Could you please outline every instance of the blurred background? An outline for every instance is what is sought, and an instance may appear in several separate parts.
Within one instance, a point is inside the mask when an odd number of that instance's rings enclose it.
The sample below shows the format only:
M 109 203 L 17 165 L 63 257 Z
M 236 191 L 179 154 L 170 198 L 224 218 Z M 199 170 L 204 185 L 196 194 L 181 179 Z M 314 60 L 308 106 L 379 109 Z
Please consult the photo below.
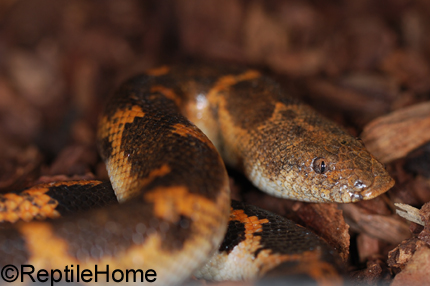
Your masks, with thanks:
M 25 141 L 37 137 L 41 130 L 63 122 L 65 114 L 73 117 L 72 111 L 83 114 L 94 109 L 100 97 L 104 97 L 127 76 L 157 65 L 188 61 L 215 61 L 232 62 L 261 68 L 276 74 L 284 82 L 293 80 L 298 95 L 320 107 L 319 111 L 333 117 L 328 108 L 342 111 L 351 125 L 360 129 L 365 123 L 379 115 L 427 99 L 430 87 L 429 72 L 430 39 L 428 35 L 430 27 L 430 3 L 426 1 L 391 0 L 331 1 L 302 1 L 179 0 L 146 1 L 128 0 L 120 1 L 4 0 L 0 4 L 0 112 L 0 130 L 3 135 Z

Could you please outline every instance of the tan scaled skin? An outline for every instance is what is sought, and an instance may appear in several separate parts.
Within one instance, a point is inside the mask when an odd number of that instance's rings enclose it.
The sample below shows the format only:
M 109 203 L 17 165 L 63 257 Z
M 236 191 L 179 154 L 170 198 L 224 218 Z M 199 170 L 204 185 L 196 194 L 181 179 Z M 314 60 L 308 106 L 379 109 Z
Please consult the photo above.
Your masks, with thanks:
M 347 203 L 371 199 L 380 195 L 392 187 L 394 182 L 380 162 L 366 150 L 362 142 L 353 137 L 336 124 L 320 115 L 313 109 L 291 98 L 275 82 L 252 70 L 236 75 L 221 76 L 207 93 L 206 116 L 199 120 L 196 116 L 190 116 L 202 130 L 209 130 L 208 135 L 221 152 L 225 161 L 231 165 L 240 168 L 257 187 L 274 196 L 310 202 L 328 202 Z M 263 114 L 246 107 L 251 104 L 262 106 Z M 235 100 L 231 100 L 238 93 L 244 95 L 239 99 L 245 101 L 242 106 Z M 322 162 L 326 165 L 324 172 L 315 171 Z M 211 116 L 214 105 L 219 113 Z M 251 123 L 246 120 L 255 117 Z
M 225 162 L 242 170 L 256 186 L 269 193 L 280 197 L 313 202 L 352 202 L 375 197 L 391 188 L 394 182 L 382 165 L 366 150 L 362 144 L 331 121 L 321 116 L 309 107 L 289 97 L 277 83 L 253 70 L 246 71 L 235 69 L 220 70 L 206 67 L 185 68 L 180 67 L 162 68 L 149 71 L 145 86 L 129 85 L 129 96 L 131 100 L 141 101 L 135 94 L 149 92 L 148 100 L 161 103 L 168 111 L 175 106 L 185 114 L 187 118 L 203 130 L 221 154 Z M 154 204 L 154 214 L 168 221 L 177 219 L 178 215 L 191 215 L 187 209 L 195 209 L 194 205 L 199 205 L 199 210 L 203 213 L 213 208 L 214 204 L 210 199 L 194 194 L 186 187 L 157 188 L 144 195 L 145 200 Z M 187 123 L 168 123 L 169 134 L 183 138 L 190 137 L 201 143 L 213 148 L 207 138 Z M 289 259 L 295 259 L 302 256 L 280 255 L 270 252 L 263 251 L 259 257 L 269 257 L 261 260 L 273 266 Z M 142 119 L 154 120 L 156 125 L 149 125 L 157 131 L 161 131 L 162 126 L 158 127 L 159 118 L 155 118 L 148 113 L 154 111 L 142 105 Z M 114 118 L 123 107 L 113 104 L 112 116 L 106 115 L 105 119 Z M 329 267 L 326 262 L 320 261 L 317 254 L 309 251 L 311 257 L 317 257 L 313 262 Z M 202 224 L 215 225 L 215 221 L 201 220 L 201 229 L 209 229 Z M 324 281 L 323 275 L 318 276 L 317 266 L 310 274 Z M 171 146 L 169 153 L 182 152 L 180 148 Z M 110 158 L 116 158 L 123 153 L 118 148 Z M 133 164 L 126 163 L 128 172 L 133 172 Z M 258 268 L 260 274 L 267 270 L 261 264 Z M 122 187 L 115 191 L 125 194 L 126 188 Z M 195 177 L 190 179 L 191 184 L 198 184 Z M 133 190 L 141 189 L 140 185 L 134 185 Z M 169 166 L 171 173 L 179 171 Z M 145 185 L 148 179 L 138 179 Z M 130 105 L 129 110 L 137 109 L 134 105 Z M 122 131 L 121 137 L 127 136 Z M 111 170 L 117 169 L 112 165 Z M 112 121 L 113 125 L 119 123 Z
M 322 117 L 312 109 L 292 98 L 274 81 L 253 70 L 246 71 L 234 68 L 184 67 L 161 67 L 127 81 L 109 101 L 99 124 L 98 143 L 101 154 L 106 163 L 113 187 L 122 205 L 95 210 L 89 215 L 85 214 L 52 222 L 21 224 L 12 234 L 0 234 L 0 244 L 17 236 L 21 239 L 16 247 L 25 253 L 18 258 L 13 252 L 0 253 L 0 263 L 13 260 L 15 264 L 32 262 L 36 268 L 61 267 L 69 263 L 88 266 L 107 263 L 117 268 L 156 268 L 160 275 L 155 285 L 178 284 L 204 263 L 220 244 L 227 227 L 229 211 L 229 197 L 228 176 L 217 150 L 226 162 L 242 170 L 257 187 L 276 196 L 311 202 L 352 202 L 375 197 L 391 188 L 394 182 L 379 162 L 358 141 L 332 122 Z M 261 251 L 256 262 L 269 261 L 267 265 L 259 264 L 257 268 L 267 271 L 266 267 L 292 259 L 316 266 L 307 270 L 308 275 L 325 282 L 324 269 L 331 268 L 322 260 L 319 252 L 308 250 L 293 255 L 277 254 L 272 249 Z M 249 231 L 259 234 L 267 221 L 249 217 Z M 255 252 L 260 240 L 256 239 L 248 249 Z M 81 229 L 80 225 L 90 225 L 92 231 Z M 109 236 L 109 241 L 99 240 Z M 190 120 L 203 130 L 205 135 Z

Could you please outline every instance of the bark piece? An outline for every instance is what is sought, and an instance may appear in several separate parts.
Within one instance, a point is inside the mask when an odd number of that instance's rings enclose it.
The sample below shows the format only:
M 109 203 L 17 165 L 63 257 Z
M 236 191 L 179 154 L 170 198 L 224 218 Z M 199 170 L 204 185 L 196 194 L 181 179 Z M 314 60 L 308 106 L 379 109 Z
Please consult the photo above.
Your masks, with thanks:
M 362 201 L 355 203 L 356 206 L 364 210 L 370 214 L 389 215 L 393 213 L 392 209 L 390 207 L 392 203 L 391 202 L 389 198 L 384 194 L 381 195 L 371 200 Z
M 408 220 L 413 222 L 424 226 L 425 225 L 423 220 L 421 218 L 419 209 L 418 209 L 406 204 L 396 203 L 395 202 L 395 206 L 400 209 L 396 210 L 396 212 L 398 215 Z
M 425 243 L 417 238 L 411 238 L 411 239 L 404 241 L 391 251 L 389 252 L 388 257 L 388 264 L 396 274 L 405 268 L 405 267 L 416 251 L 423 247 L 427 247 Z
M 394 279 L 391 285 L 392 286 L 424 285 L 428 285 L 429 281 L 430 273 L 430 247 L 422 247 L 417 249 L 402 272 L 399 273 Z
M 420 208 L 419 215 L 421 219 L 424 223 L 424 228 L 422 232 L 418 235 L 418 238 L 425 242 L 430 246 L 430 202 L 425 204 Z
M 390 274 L 387 266 L 384 260 L 380 256 L 377 256 L 370 258 L 366 265 L 366 269 L 361 270 L 351 273 L 350 277 L 354 282 L 350 285 L 354 285 L 358 286 L 361 285 L 365 286 L 374 285 L 385 285 L 385 283 L 382 284 L 381 282 L 385 282 L 387 283 L 390 279 Z
M 399 158 L 403 157 L 416 148 L 422 145 L 430 140 L 430 114 L 430 102 L 426 102 L 418 104 L 399 110 L 378 118 L 366 125 L 361 136 L 366 145 L 367 149 L 376 157 L 384 163 L 387 163 Z
M 346 222 L 350 225 L 353 230 L 357 232 L 363 232 L 369 235 L 390 243 L 397 244 L 410 237 L 410 234 L 408 225 L 394 216 L 381 215 L 377 214 L 373 214 L 366 210 L 354 204 L 338 205 L 344 212 L 346 218 Z
M 337 204 L 318 204 L 298 202 L 294 204 L 292 209 L 296 212 L 298 216 L 304 223 L 307 227 L 317 234 L 325 239 L 328 243 L 338 251 L 343 261 L 347 261 L 349 254 L 350 239 L 349 230 L 349 225 L 345 223 L 343 216 L 343 212 L 337 208 Z

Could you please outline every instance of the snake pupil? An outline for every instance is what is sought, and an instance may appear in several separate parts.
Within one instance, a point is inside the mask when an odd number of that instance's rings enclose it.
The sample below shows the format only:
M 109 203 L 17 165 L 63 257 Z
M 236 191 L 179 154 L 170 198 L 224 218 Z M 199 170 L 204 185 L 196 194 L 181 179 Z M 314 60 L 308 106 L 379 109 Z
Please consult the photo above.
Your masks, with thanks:
M 328 170 L 328 166 L 326 164 L 324 160 L 324 158 L 318 157 L 314 159 L 312 167 L 315 172 L 319 174 L 323 174 L 324 173 Z

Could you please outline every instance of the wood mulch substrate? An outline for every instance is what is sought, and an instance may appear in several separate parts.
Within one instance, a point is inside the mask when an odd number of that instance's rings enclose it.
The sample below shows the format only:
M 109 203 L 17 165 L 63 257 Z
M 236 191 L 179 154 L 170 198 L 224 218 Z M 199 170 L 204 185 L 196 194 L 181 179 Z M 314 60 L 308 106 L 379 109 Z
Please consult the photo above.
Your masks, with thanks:
M 356 285 L 420 285 L 430 281 L 430 76 L 430 3 L 426 0 L 341 1 L 219 0 L 148 1 L 128 0 L 118 1 L 9 0 L 0 2 L 0 151 L 0 190 L 4 192 L 47 181 L 80 178 L 108 178 L 94 144 L 96 122 L 103 100 L 124 78 L 155 65 L 180 62 L 225 62 L 258 67 L 272 74 L 295 96 L 299 97 L 320 112 L 347 128 L 353 135 L 361 137 L 370 151 L 384 163 L 397 183 L 392 189 L 374 200 L 353 204 L 312 204 L 272 198 L 258 191 L 239 175 L 232 171 L 233 196 L 290 218 L 306 226 L 322 237 L 338 251 L 348 268 L 347 279 Z M 406 220 L 396 214 L 396 203 L 406 210 Z

